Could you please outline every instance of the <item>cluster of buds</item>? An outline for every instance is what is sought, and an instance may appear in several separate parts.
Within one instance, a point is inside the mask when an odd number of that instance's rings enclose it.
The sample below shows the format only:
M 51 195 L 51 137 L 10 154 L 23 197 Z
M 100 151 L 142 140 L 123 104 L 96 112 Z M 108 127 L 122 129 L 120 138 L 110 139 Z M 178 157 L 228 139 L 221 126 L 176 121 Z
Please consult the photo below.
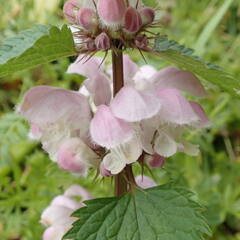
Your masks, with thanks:
M 115 49 L 116 45 L 119 45 L 123 48 L 137 48 L 140 50 L 149 51 L 149 39 L 146 34 L 149 28 L 156 24 L 155 19 L 155 10 L 152 8 L 144 6 L 141 0 L 73 0 L 69 0 L 65 3 L 63 11 L 65 16 L 68 20 L 77 29 L 74 34 L 80 53 L 86 53 L 95 52 L 99 50 Z

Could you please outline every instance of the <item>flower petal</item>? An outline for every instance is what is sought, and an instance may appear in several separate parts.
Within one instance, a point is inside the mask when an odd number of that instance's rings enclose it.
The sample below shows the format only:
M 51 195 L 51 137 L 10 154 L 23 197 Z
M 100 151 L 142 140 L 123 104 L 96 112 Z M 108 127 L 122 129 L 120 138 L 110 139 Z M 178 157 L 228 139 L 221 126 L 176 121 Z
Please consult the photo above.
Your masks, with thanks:
M 75 62 L 71 64 L 68 68 L 67 73 L 73 73 L 78 74 L 84 76 L 88 78 L 94 78 L 99 74 L 103 74 L 103 73 L 100 66 L 101 64 L 102 58 L 96 57 L 94 57 L 90 58 L 86 63 L 85 60 L 82 60 L 82 55 L 80 55 L 76 60 Z
M 38 86 L 30 89 L 25 95 L 21 104 L 19 105 L 18 110 L 19 114 L 26 118 L 29 121 L 40 126 L 42 124 L 55 122 L 61 118 L 65 115 L 71 116 L 73 115 L 76 121 L 89 122 L 91 118 L 91 112 L 89 104 L 86 97 L 81 94 L 77 92 L 62 89 L 58 88 L 43 86 Z
M 159 132 L 159 134 L 156 138 L 154 144 L 154 148 L 155 152 L 164 157 L 169 157 L 175 154 L 178 150 L 178 145 L 173 138 L 169 136 L 164 132 Z
M 57 225 L 61 224 L 65 225 L 66 224 L 70 224 L 73 222 L 74 218 L 70 217 L 73 211 L 71 208 L 68 208 L 60 206 L 53 206 L 51 205 L 44 210 L 41 216 L 41 223 L 46 226 Z
M 165 88 L 167 89 L 158 89 L 157 91 L 157 95 L 161 101 L 161 108 L 159 114 L 160 117 L 163 122 L 168 122 L 176 124 L 189 124 L 198 120 L 198 116 L 197 115 L 192 108 L 190 104 L 186 99 L 184 96 L 182 96 L 178 90 L 169 88 Z
M 113 113 L 116 117 L 123 119 L 130 122 L 135 122 L 152 117 L 158 113 L 160 109 L 160 102 L 158 98 L 157 98 L 152 94 L 138 91 L 132 87 L 128 86 L 124 86 L 118 93 L 112 101 L 110 106 Z
M 65 234 L 70 228 L 72 226 L 64 225 L 55 225 L 53 226 L 52 226 L 46 229 L 43 234 L 43 240 L 62 240 L 62 239 Z
M 126 165 L 126 162 L 122 159 L 119 158 L 118 155 L 110 153 L 106 155 L 103 160 L 103 163 L 106 168 L 106 169 L 110 171 L 110 173 L 114 175 L 119 173 L 123 170 Z
M 204 128 L 205 127 L 209 127 L 211 123 L 210 122 L 204 110 L 201 106 L 201 105 L 195 102 L 191 101 L 189 101 L 195 113 L 198 115 L 199 119 L 196 123 L 192 124 L 196 127 Z
M 86 173 L 89 166 L 98 166 L 98 157 L 83 141 L 79 138 L 72 138 L 65 140 L 61 145 L 58 151 L 57 156 L 57 160 L 59 167 L 65 170 L 70 171 L 75 173 L 79 173 L 83 174 Z
M 93 140 L 96 143 L 103 147 L 110 148 L 112 148 L 120 144 L 122 144 L 129 140 L 132 136 L 133 132 L 128 123 L 120 119 L 115 117 L 108 106 L 104 105 L 100 105 L 102 106 L 99 106 L 95 115 L 91 122 L 90 127 L 90 133 Z
M 131 82 L 136 73 L 139 71 L 139 68 L 137 64 L 131 60 L 129 56 L 128 55 L 124 55 L 123 58 L 124 72 L 124 76 L 125 80 L 124 78 L 125 83 Z
M 110 153 L 106 155 L 104 159 L 103 160 L 104 167 L 112 173 L 110 174 L 117 174 L 122 171 L 124 167 L 128 164 L 134 163 L 138 160 L 142 153 L 142 149 L 141 142 L 138 136 L 134 136 L 131 140 L 127 142 L 112 149 Z
M 93 198 L 91 194 L 84 188 L 76 184 L 75 184 L 71 186 L 65 191 L 64 195 L 68 197 L 75 197 L 80 196 L 82 201 L 89 200 Z
M 136 182 L 138 186 L 142 188 L 143 189 L 151 188 L 157 186 L 156 182 L 152 179 L 144 175 L 138 175 L 135 179 Z
M 93 97 L 94 102 L 96 106 L 98 106 L 102 104 L 106 104 L 107 105 L 110 103 L 112 94 L 109 80 L 103 74 L 99 74 L 92 78 L 88 79 L 84 81 L 84 84 L 87 89 L 89 92 Z
M 58 195 L 60 196 L 55 197 L 51 203 L 51 206 L 56 206 L 69 208 L 73 210 L 74 212 L 74 210 L 84 206 L 82 203 L 79 203 L 74 200 L 69 198 L 69 197 L 62 195 Z
M 158 88 L 175 88 L 179 90 L 187 92 L 197 97 L 203 97 L 207 96 L 207 94 L 204 88 L 201 83 L 196 76 L 192 73 L 188 71 L 177 69 L 179 68 L 172 67 L 168 67 L 161 70 L 154 75 L 152 81 L 155 82 L 155 83 Z

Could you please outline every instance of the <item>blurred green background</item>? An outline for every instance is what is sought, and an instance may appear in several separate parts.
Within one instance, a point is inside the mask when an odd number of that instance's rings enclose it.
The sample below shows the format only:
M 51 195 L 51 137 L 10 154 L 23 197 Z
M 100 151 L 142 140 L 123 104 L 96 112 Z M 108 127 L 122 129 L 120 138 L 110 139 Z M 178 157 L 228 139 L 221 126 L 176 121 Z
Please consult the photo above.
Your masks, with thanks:
M 97 197 L 110 196 L 112 192 L 111 181 L 94 180 L 95 172 L 90 173 L 90 177 L 86 179 L 77 177 L 58 169 L 41 149 L 39 144 L 28 139 L 28 125 L 14 113 L 14 109 L 25 91 L 33 86 L 43 84 L 72 89 L 78 89 L 83 79 L 79 76 L 65 74 L 68 64 L 75 59 L 70 58 L 57 61 L 26 72 L 21 72 L 0 80 L 0 240 L 40 240 L 44 229 L 39 223 L 40 214 L 55 195 L 59 194 L 73 183 L 78 183 L 86 187 Z M 212 122 L 212 129 L 193 131 L 187 136 L 191 141 L 200 145 L 201 153 L 197 158 L 188 157 L 182 154 L 178 154 L 167 161 L 165 168 L 152 171 L 153 178 L 160 184 L 173 180 L 192 189 L 206 209 L 205 215 L 214 232 L 211 240 L 240 240 L 240 100 L 232 97 L 212 85 L 206 84 L 209 93 L 209 97 L 200 101 L 207 112 Z M 170 38 L 195 49 L 197 54 L 212 62 L 220 65 L 240 79 L 240 0 L 159 0 L 159 16 L 166 27 L 156 30 L 163 34 L 168 34 Z M 13 36 L 19 31 L 30 27 L 35 23 L 52 24 L 60 26 L 64 21 L 61 10 L 64 0 L 15 0 L 5 1 L 1 0 L 0 13 L 0 43 L 7 37 Z M 166 64 L 155 58 L 147 57 L 148 63 L 160 68 Z M 134 55 L 135 60 L 143 64 L 139 56 Z M 152 174 L 146 170 L 147 175 Z M 152 4 L 153 0 L 149 0 Z

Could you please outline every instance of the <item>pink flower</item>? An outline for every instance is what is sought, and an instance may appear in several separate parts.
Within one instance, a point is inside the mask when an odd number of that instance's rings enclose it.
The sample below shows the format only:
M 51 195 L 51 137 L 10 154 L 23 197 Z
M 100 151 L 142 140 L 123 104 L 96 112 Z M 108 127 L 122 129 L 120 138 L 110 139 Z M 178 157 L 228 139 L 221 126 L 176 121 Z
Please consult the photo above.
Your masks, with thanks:
M 86 63 L 80 61 L 81 55 L 74 63 L 69 66 L 68 73 L 74 73 L 79 74 L 87 78 L 78 92 L 51 87 L 41 86 L 30 89 L 25 95 L 23 100 L 18 109 L 19 113 L 30 122 L 32 137 L 41 141 L 44 149 L 48 152 L 52 160 L 57 162 L 59 167 L 68 171 L 85 175 L 90 167 L 99 168 L 103 176 L 115 175 L 122 171 L 127 164 L 131 164 L 137 161 L 142 154 L 147 164 L 152 167 L 162 166 L 165 159 L 179 152 L 183 152 L 194 157 L 199 151 L 198 147 L 186 141 L 183 136 L 184 132 L 189 128 L 196 127 L 200 128 L 209 126 L 209 121 L 202 107 L 196 102 L 189 101 L 182 93 L 183 91 L 196 97 L 206 97 L 206 92 L 197 77 L 189 72 L 172 67 L 168 67 L 158 71 L 151 66 L 145 65 L 140 68 L 125 54 L 124 59 L 124 76 L 125 85 L 113 99 L 111 88 L 112 84 L 111 73 L 108 66 L 100 65 L 102 59 L 93 57 Z
M 43 235 L 43 240 L 61 240 L 65 233 L 70 229 L 72 224 L 76 219 L 70 216 L 74 211 L 86 205 L 81 202 L 84 200 L 91 198 L 89 197 L 86 198 L 86 195 L 91 196 L 85 189 L 78 185 L 74 185 L 65 191 L 64 195 L 60 195 L 54 198 L 49 207 L 44 210 L 41 216 L 41 222 L 44 226 L 48 227 L 45 231 Z M 79 201 L 75 200 L 74 197 L 81 197 L 82 201 Z

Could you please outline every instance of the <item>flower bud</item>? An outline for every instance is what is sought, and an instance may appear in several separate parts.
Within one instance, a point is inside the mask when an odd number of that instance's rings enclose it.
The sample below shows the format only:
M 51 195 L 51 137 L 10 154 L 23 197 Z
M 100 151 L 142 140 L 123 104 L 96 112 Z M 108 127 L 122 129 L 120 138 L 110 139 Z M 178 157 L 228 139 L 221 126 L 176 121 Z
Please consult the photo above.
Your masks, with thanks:
M 85 41 L 85 48 L 90 51 L 95 51 L 96 49 L 96 47 L 94 39 L 90 38 L 87 38 Z
M 141 27 L 142 25 L 142 20 L 140 14 L 135 8 L 131 7 L 129 7 L 126 12 L 125 15 L 124 27 L 128 32 L 133 33 L 137 32 Z
M 98 6 L 97 4 L 98 12 L 98 13 L 102 21 L 106 26 L 113 27 L 113 28 L 121 24 L 124 17 L 124 16 L 126 9 L 125 1 L 123 0 L 98 0 Z
M 146 49 L 148 47 L 148 43 L 149 43 L 148 39 L 146 35 L 139 34 L 139 36 L 138 34 L 135 40 L 135 44 L 137 48 L 142 49 Z
M 157 186 L 156 182 L 151 178 L 143 175 L 140 175 L 136 177 L 135 180 L 137 185 L 143 189 L 146 189 L 151 188 Z
M 97 16 L 94 10 L 89 8 L 82 8 L 78 11 L 76 19 L 77 23 L 78 24 L 84 28 L 84 29 L 92 31 L 93 30 L 97 27 Z
M 105 168 L 103 161 L 100 165 L 100 174 L 104 177 L 110 177 L 114 175 L 112 174 L 111 173 L 108 169 Z
M 108 35 L 104 32 L 101 33 L 101 34 L 96 37 L 95 42 L 96 48 L 99 50 L 106 50 L 110 48 L 111 46 L 110 39 Z
M 69 0 L 64 4 L 63 11 L 63 12 L 65 16 L 70 22 L 75 23 L 76 23 L 76 17 L 77 13 L 81 6 L 80 5 L 79 1 L 77 0 Z
M 155 13 L 154 9 L 147 7 L 143 8 L 140 12 L 140 13 L 143 25 L 145 25 L 149 24 L 153 22 L 155 18 Z
M 165 165 L 166 158 L 163 158 L 165 157 L 159 155 L 156 153 L 151 156 L 149 156 L 146 158 L 147 164 L 150 166 L 148 167 L 154 168 L 163 167 L 164 163 Z

